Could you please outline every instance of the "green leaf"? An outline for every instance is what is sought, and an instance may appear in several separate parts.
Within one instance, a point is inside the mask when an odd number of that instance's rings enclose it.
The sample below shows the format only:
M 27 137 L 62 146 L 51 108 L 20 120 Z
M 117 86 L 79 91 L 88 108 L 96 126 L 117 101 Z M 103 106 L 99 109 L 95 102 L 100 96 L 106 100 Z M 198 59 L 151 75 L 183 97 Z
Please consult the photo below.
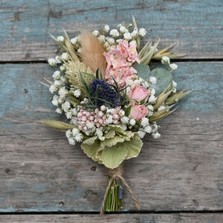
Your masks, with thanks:
M 115 135 L 117 136 L 112 137 L 114 138 L 105 139 L 105 140 L 101 142 L 101 146 L 106 147 L 112 147 L 116 145 L 118 143 L 124 142 L 126 140 L 125 137 L 119 136 Z
M 128 143 L 129 143 L 128 146 L 128 154 L 126 158 L 126 159 L 130 159 L 138 156 L 140 152 L 143 145 L 143 143 L 141 139 L 136 135 L 135 134 L 134 138 L 131 139 Z
M 108 168 L 113 169 L 118 167 L 125 159 L 128 154 L 128 150 L 124 144 L 126 143 L 122 142 L 124 143 L 119 143 L 116 145 L 112 147 L 107 147 L 102 151 L 101 156 L 101 160 L 104 165 Z
M 135 135 L 130 141 L 125 141 L 121 143 L 119 143 L 112 147 L 105 147 L 105 148 L 101 153 L 101 162 L 107 167 L 111 169 L 117 168 L 124 160 L 132 158 L 137 157 L 141 150 L 143 144 L 141 140 L 138 136 Z
M 97 158 L 98 151 L 100 148 L 100 141 L 98 140 L 96 141 L 92 144 L 90 145 L 82 143 L 81 146 L 82 149 L 87 156 L 96 162 L 98 162 L 98 156 Z
M 163 68 L 157 68 L 153 70 L 152 69 L 151 76 L 157 77 L 156 78 L 157 80 L 157 84 L 155 86 L 156 91 L 156 95 L 158 95 L 162 92 L 171 84 L 172 80 L 172 76 L 171 72 Z
M 87 139 L 83 141 L 83 144 L 91 145 L 94 144 L 97 138 L 97 136 L 95 136 L 93 137 L 87 138 Z
M 149 80 L 147 79 L 151 76 L 150 72 L 151 73 L 149 66 L 145 64 L 139 64 L 135 63 L 133 67 L 137 70 L 137 75 L 143 79 L 145 80 Z
M 134 136 L 134 133 L 132 132 L 123 130 L 120 126 L 115 125 L 111 125 L 108 127 L 111 127 L 109 128 L 113 130 L 117 133 L 115 134 L 126 138 L 130 138 Z
M 114 130 L 110 130 L 103 136 L 108 139 L 110 138 L 113 138 L 115 135 L 115 131 Z

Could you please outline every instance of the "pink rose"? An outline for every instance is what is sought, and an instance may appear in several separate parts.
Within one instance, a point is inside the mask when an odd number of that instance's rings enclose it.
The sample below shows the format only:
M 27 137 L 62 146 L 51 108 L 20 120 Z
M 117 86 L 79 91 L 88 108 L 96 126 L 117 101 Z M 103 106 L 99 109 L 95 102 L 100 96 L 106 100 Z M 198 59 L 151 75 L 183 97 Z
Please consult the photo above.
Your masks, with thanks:
M 130 117 L 138 121 L 140 120 L 148 114 L 148 109 L 143 105 L 134 105 L 131 107 L 130 116 Z
M 128 93 L 129 100 L 130 99 L 131 99 L 139 102 L 143 100 L 147 99 L 150 93 L 150 91 L 142 86 L 138 85 L 134 86 Z

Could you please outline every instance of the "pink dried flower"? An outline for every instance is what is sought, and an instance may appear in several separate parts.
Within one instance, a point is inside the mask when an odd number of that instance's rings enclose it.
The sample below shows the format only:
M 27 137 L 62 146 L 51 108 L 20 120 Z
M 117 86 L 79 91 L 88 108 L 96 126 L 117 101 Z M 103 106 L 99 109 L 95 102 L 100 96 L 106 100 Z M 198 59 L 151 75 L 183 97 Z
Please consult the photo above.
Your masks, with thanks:
M 143 105 L 134 105 L 131 107 L 130 116 L 130 117 L 138 121 L 140 120 L 148 114 L 148 110 L 147 107 L 146 107 Z
M 134 100 L 138 102 L 139 102 L 148 98 L 150 94 L 150 91 L 142 86 L 141 85 L 137 85 L 133 87 L 128 93 L 128 95 L 129 99 Z
M 113 78 L 117 82 L 120 87 L 121 87 L 125 86 L 125 82 L 130 78 L 133 78 L 137 72 L 133 67 L 131 67 L 134 62 L 139 62 L 138 54 L 137 53 L 136 48 L 136 44 L 132 43 L 130 44 L 125 40 L 121 40 L 117 46 L 117 47 L 111 50 L 104 54 L 107 63 L 106 72 L 105 78 L 106 78 L 108 82 L 113 83 Z

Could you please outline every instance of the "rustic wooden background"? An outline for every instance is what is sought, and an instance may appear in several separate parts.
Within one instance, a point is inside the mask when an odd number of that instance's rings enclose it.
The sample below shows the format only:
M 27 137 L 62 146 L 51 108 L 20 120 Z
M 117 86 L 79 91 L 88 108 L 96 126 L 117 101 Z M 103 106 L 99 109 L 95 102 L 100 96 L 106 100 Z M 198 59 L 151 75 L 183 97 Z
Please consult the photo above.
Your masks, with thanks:
M 62 223 L 81 222 L 104 222 L 125 223 L 129 222 L 160 223 L 222 223 L 223 219 L 223 0 L 94 0 L 0 0 L 0 157 L 0 222 L 8 223 L 15 222 L 58 222 Z M 127 161 L 125 168 L 125 176 L 142 203 L 142 211 L 136 211 L 127 193 L 125 195 L 125 207 L 121 213 L 106 215 L 102 217 L 98 215 L 102 198 L 107 181 L 105 169 L 88 159 L 79 148 L 70 146 L 63 134 L 38 124 L 38 120 L 58 117 L 50 103 L 51 96 L 47 89 L 39 83 L 43 77 L 50 78 L 52 71 L 46 63 L 47 58 L 53 56 L 56 47 L 49 34 L 60 35 L 65 28 L 71 36 L 75 36 L 82 27 L 92 30 L 105 24 L 114 25 L 122 21 L 129 22 L 131 15 L 135 16 L 139 24 L 148 30 L 147 38 L 155 40 L 159 37 L 163 46 L 176 42 L 178 52 L 188 54 L 185 58 L 176 63 L 180 66 L 174 77 L 180 88 L 192 89 L 193 93 L 179 108 L 174 114 L 160 123 L 162 136 L 161 140 L 155 140 L 150 137 L 145 138 L 145 144 L 139 158 Z

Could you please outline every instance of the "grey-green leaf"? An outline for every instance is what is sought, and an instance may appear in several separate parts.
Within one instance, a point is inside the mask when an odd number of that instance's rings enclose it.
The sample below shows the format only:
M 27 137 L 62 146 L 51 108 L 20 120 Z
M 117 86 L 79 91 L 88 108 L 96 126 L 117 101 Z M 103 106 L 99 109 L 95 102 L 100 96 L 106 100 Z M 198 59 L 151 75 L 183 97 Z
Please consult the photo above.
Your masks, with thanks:
M 162 68 L 157 68 L 153 70 L 152 69 L 151 76 L 152 76 L 156 77 L 157 81 L 157 84 L 155 86 L 156 94 L 157 96 L 162 92 L 169 86 L 172 81 L 172 76 L 171 72 L 166 69 Z
M 133 66 L 137 71 L 137 75 L 143 79 L 148 81 L 148 80 L 151 75 L 150 73 L 151 73 L 149 66 L 145 64 L 134 64 L 134 66 Z

